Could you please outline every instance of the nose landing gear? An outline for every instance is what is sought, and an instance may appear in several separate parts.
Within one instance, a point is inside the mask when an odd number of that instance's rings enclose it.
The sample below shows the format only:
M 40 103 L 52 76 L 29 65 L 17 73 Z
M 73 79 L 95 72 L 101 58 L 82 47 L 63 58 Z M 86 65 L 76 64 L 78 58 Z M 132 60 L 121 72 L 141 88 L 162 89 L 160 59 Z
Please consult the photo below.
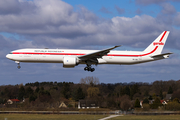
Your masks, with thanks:
M 19 65 L 16 67 L 19 69 L 22 67 Z
M 21 68 L 20 63 L 19 61 L 16 61 L 14 62 L 18 64 L 17 68 L 20 69 Z

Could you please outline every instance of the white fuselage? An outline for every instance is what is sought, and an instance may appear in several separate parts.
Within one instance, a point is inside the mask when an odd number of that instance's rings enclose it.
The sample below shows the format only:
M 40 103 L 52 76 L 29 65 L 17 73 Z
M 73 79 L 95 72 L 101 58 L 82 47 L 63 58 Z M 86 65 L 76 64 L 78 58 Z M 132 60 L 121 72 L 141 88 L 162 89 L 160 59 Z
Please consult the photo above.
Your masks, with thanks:
M 23 62 L 34 62 L 53 63 L 63 63 L 63 58 L 68 56 L 69 57 L 77 57 L 88 54 L 94 52 L 99 51 L 97 50 L 85 50 L 67 49 L 19 49 L 21 50 L 17 50 L 13 51 L 5 57 L 14 61 Z M 101 58 L 98 58 L 98 64 L 135 64 L 152 61 L 157 60 L 159 59 L 157 58 L 155 59 L 150 56 L 149 53 L 140 52 L 136 51 L 110 51 L 109 53 Z M 80 62 L 79 64 L 85 64 L 84 62 Z
M 144 51 L 114 51 L 112 50 L 116 48 L 121 46 L 120 45 L 112 47 L 107 49 L 101 50 L 85 50 L 65 49 L 21 49 L 13 51 L 7 55 L 6 56 L 7 58 L 12 60 L 16 62 L 18 64 L 18 68 L 20 68 L 20 62 L 32 62 L 53 63 L 63 63 L 63 67 L 69 68 L 74 67 L 79 64 L 85 64 L 88 66 L 84 68 L 85 71 L 89 71 L 93 72 L 95 69 L 90 66 L 93 64 L 124 64 L 126 65 L 135 64 L 147 62 L 168 58 L 171 53 L 167 53 L 161 54 L 162 50 L 164 46 L 169 33 L 169 31 L 165 31 L 159 35 Z

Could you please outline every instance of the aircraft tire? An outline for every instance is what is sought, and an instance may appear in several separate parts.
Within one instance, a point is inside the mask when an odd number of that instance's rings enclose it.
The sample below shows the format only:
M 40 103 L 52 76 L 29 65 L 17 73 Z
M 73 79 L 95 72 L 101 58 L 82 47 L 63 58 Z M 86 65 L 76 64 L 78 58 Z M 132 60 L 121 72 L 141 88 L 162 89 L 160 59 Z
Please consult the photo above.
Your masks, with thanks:
M 85 67 L 84 70 L 87 71 L 88 69 L 88 67 Z
M 91 71 L 91 69 L 92 68 L 88 67 L 88 71 Z
M 91 72 L 92 72 L 96 69 L 93 68 L 91 68 Z

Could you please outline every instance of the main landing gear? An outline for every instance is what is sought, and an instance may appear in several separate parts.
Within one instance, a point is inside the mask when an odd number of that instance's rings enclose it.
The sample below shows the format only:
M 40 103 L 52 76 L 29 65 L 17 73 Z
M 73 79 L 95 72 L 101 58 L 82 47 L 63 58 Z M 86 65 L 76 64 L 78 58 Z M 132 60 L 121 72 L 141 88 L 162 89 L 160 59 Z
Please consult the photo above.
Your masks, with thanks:
M 14 62 L 18 64 L 17 68 L 20 69 L 21 68 L 20 63 L 19 61 L 16 61 Z
M 92 68 L 90 64 L 90 66 L 88 65 L 83 69 L 86 71 L 91 71 L 91 72 L 95 71 L 95 68 Z
M 96 69 L 91 67 L 92 63 L 92 61 L 85 61 L 87 66 L 83 69 L 86 71 L 92 71 L 90 72 L 96 71 L 94 70 Z M 94 64 L 95 62 L 97 66 L 97 60 L 93 60 Z

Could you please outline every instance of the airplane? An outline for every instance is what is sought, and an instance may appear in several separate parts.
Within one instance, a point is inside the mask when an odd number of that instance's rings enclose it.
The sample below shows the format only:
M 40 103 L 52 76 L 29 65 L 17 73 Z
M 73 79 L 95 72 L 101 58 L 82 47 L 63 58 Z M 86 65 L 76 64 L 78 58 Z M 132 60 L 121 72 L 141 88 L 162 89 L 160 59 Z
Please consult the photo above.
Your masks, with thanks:
M 88 50 L 68 49 L 20 49 L 12 51 L 8 54 L 6 55 L 6 59 L 7 58 L 14 61 L 18 64 L 17 68 L 19 69 L 21 68 L 20 63 L 20 62 L 24 62 L 45 63 L 63 63 L 63 67 L 66 68 L 73 68 L 78 65 L 81 64 L 86 64 L 86 66 L 84 69 L 85 71 L 89 71 L 93 72 L 96 68 L 92 68 L 92 65 L 105 64 L 110 64 L 127 65 L 138 64 L 153 61 L 169 58 L 169 55 L 173 53 L 161 53 L 165 44 L 167 38 L 169 34 L 169 31 L 164 31 L 143 51 L 116 51 L 112 49 L 114 49 L 121 46 L 121 45 L 114 46 L 103 50 Z

